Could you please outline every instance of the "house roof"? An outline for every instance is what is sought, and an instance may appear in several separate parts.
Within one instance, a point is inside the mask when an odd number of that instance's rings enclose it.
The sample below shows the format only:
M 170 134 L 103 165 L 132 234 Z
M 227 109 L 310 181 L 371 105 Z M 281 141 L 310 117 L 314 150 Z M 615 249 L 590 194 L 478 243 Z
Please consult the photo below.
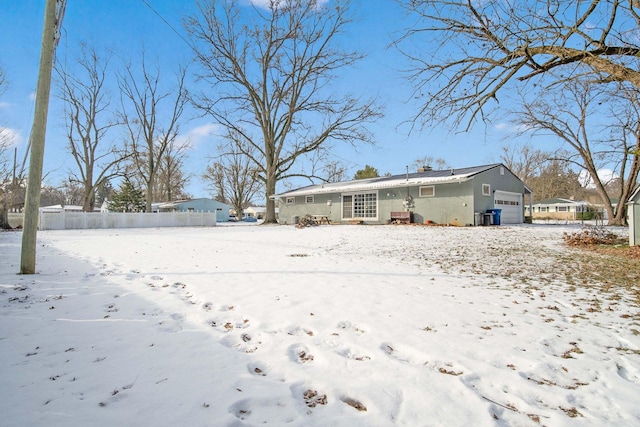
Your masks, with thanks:
M 152 203 L 153 208 L 171 208 L 179 206 L 179 205 L 191 202 L 195 202 L 200 200 L 204 200 L 208 201 L 224 206 L 231 206 L 213 199 L 205 198 L 197 198 L 195 199 L 191 199 L 177 200 L 169 202 L 162 202 Z
M 569 199 L 561 198 L 552 198 L 550 199 L 545 199 L 540 201 L 536 203 L 533 204 L 536 205 L 564 205 L 568 204 L 573 205 L 585 205 L 590 203 L 583 201 L 578 201 Z
M 42 211 L 49 212 L 60 212 L 64 210 L 65 212 L 74 211 L 81 212 L 83 209 L 83 207 L 78 205 L 65 205 L 63 206 L 59 204 L 57 205 L 51 205 L 38 208 Z
M 640 195 L 640 186 L 638 186 L 632 193 L 627 202 L 628 203 L 634 203 L 634 202 Z
M 304 195 L 322 194 L 340 192 L 346 192 L 383 189 L 414 186 L 421 185 L 438 184 L 467 181 L 479 173 L 504 165 L 500 164 L 492 164 L 488 165 L 453 169 L 439 170 L 435 170 L 397 175 L 355 180 L 333 183 L 323 183 L 304 187 L 271 196 L 274 199 L 282 197 L 290 197 Z

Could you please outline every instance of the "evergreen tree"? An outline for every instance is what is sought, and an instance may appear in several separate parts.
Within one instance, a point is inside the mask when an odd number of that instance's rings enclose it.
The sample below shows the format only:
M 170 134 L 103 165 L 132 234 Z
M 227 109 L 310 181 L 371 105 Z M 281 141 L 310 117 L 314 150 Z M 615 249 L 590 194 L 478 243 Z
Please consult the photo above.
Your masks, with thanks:
M 112 201 L 109 204 L 109 210 L 115 212 L 145 212 L 146 203 L 143 191 L 134 187 L 132 183 L 127 180 L 120 187 L 118 191 L 114 192 Z
M 355 173 L 354 178 L 355 180 L 359 179 L 363 179 L 379 177 L 380 176 L 378 171 L 376 168 L 369 165 L 365 165 L 364 169 L 360 169 Z

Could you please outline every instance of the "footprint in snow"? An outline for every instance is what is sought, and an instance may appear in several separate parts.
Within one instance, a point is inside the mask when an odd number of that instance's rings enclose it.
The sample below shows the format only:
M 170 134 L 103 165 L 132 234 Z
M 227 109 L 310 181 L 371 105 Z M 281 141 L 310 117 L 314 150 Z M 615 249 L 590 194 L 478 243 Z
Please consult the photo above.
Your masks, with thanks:
M 315 357 L 305 345 L 301 344 L 295 344 L 289 347 L 289 354 L 292 361 L 297 362 L 303 364 L 309 363 L 314 361 Z
M 279 425 L 292 423 L 296 421 L 298 416 L 297 402 L 293 399 L 283 397 L 279 398 L 249 398 L 240 400 L 229 407 L 229 412 L 239 419 L 245 421 L 257 424 L 266 424 Z
M 363 350 L 351 348 L 346 348 L 339 351 L 338 350 L 338 354 L 348 359 L 359 361 L 371 360 L 371 357 L 366 354 Z
M 269 365 L 266 364 L 261 362 L 255 362 L 247 365 L 248 370 L 251 374 L 259 376 L 266 376 L 270 373 L 270 369 Z
M 635 369 L 631 367 L 628 363 L 624 363 L 626 366 L 616 362 L 617 372 L 619 376 L 627 381 L 634 383 L 640 383 L 640 377 Z
M 359 325 L 354 324 L 349 321 L 342 321 L 337 324 L 337 326 L 339 329 L 352 331 L 360 333 L 365 333 L 366 329 L 363 327 Z
M 411 347 L 399 344 L 391 343 L 383 343 L 380 348 L 389 356 L 401 362 L 419 365 L 425 365 L 429 362 L 427 356 L 423 353 Z
M 245 333 L 240 334 L 242 335 L 230 334 L 225 336 L 219 341 L 224 345 L 230 348 L 246 353 L 255 353 L 258 349 L 258 345 L 263 344 L 260 340 L 251 336 L 252 335 Z
M 168 319 L 163 320 L 159 322 L 159 324 L 164 332 L 168 332 L 173 333 L 181 331 L 183 329 L 182 325 L 184 317 L 180 313 L 175 313 L 170 315 Z

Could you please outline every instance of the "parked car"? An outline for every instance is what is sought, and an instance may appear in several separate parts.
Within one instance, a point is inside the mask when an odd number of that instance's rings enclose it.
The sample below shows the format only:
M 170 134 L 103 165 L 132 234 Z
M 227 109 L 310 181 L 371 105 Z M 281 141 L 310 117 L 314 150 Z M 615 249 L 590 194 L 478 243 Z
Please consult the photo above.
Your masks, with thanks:
M 237 222 L 238 220 L 237 216 L 235 215 L 229 215 L 229 221 L 232 222 Z
M 257 222 L 257 219 L 254 217 L 250 216 L 246 216 L 241 220 L 244 222 Z

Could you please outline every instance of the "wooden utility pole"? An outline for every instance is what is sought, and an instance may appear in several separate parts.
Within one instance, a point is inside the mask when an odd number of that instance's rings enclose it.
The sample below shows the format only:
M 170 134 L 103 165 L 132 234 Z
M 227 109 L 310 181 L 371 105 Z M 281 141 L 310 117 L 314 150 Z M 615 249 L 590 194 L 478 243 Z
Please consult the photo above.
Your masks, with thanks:
M 48 109 L 56 34 L 56 28 L 60 23 L 62 16 L 56 17 L 56 10 L 59 1 L 63 2 L 66 0 L 46 0 L 39 71 L 35 107 L 35 113 L 30 138 L 30 157 L 24 217 L 21 254 L 20 274 L 34 274 L 36 261 L 36 240 L 38 223 L 42 174 Z

